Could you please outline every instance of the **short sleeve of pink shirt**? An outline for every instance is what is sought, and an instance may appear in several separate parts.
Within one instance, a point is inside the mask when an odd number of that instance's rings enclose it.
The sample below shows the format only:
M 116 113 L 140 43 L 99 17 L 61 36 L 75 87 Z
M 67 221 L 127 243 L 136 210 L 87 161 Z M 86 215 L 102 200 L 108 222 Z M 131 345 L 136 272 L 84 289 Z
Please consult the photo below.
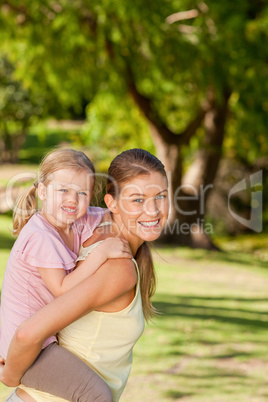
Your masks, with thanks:
M 35 267 L 50 268 L 59 268 L 64 269 L 68 271 L 74 267 L 74 259 L 75 253 L 71 252 L 63 242 L 61 239 L 56 237 L 53 233 L 45 232 L 34 232 L 30 237 L 24 247 L 17 250 L 16 258 L 20 261 L 27 265 Z

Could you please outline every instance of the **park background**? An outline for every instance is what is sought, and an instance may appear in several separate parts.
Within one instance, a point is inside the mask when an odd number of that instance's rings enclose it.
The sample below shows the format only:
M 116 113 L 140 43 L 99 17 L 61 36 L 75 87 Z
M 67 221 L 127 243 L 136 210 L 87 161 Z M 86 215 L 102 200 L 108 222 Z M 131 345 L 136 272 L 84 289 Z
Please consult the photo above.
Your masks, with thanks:
M 158 156 L 164 162 L 170 179 L 171 209 L 169 224 L 160 242 L 154 246 L 158 283 L 154 304 L 162 313 L 149 324 L 134 350 L 134 364 L 122 401 L 149 401 L 262 402 L 268 400 L 267 310 L 268 266 L 267 236 L 268 222 L 268 137 L 267 133 L 268 121 L 268 6 L 264 0 L 210 1 L 150 0 L 131 3 L 121 0 L 45 0 L 41 2 L 8 0 L 1 3 L 0 9 L 0 279 L 2 283 L 6 261 L 14 240 L 11 234 L 13 201 L 35 172 L 43 155 L 56 146 L 83 149 L 95 163 L 97 172 L 105 173 L 113 157 L 123 150 L 135 147 L 145 148 Z M 4 400 L 9 390 L 1 385 L 0 400 Z

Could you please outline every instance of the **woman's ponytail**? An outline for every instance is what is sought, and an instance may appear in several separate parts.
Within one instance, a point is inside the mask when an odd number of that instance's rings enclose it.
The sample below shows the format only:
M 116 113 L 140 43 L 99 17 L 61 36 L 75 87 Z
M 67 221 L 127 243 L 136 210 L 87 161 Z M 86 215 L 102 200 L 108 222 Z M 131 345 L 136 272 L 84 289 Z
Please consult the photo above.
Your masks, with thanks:
M 37 204 L 36 197 L 36 188 L 35 184 L 26 190 L 20 195 L 16 201 L 13 214 L 13 234 L 18 236 L 20 232 L 25 225 L 34 214 L 36 211 Z
M 140 276 L 140 284 L 142 301 L 144 317 L 148 322 L 157 311 L 153 306 L 151 302 L 151 298 L 154 294 L 156 289 L 156 279 L 154 267 L 153 260 L 150 248 L 145 241 L 139 248 L 136 254 L 135 258 L 137 262 L 139 268 Z

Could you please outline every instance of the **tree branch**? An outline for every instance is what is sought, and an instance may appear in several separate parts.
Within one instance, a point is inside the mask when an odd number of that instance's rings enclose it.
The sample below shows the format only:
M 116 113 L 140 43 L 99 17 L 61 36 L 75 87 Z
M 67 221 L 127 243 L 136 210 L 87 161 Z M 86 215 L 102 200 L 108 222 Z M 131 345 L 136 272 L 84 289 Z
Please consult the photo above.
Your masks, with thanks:
M 177 143 L 179 136 L 173 133 L 155 114 L 152 109 L 151 100 L 138 92 L 135 84 L 133 80 L 128 82 L 129 91 L 136 104 L 137 104 L 144 115 L 147 119 L 154 127 L 165 140 L 168 144 L 173 144 Z
M 181 133 L 181 138 L 182 138 L 181 142 L 186 145 L 189 144 L 191 138 L 196 132 L 196 131 L 201 125 L 205 116 L 208 111 L 210 107 L 208 103 L 209 102 L 205 102 L 203 106 L 201 106 L 195 118 L 191 121 L 189 123 L 185 130 Z
M 185 130 L 177 134 L 170 130 L 164 122 L 157 116 L 153 110 L 151 100 L 147 97 L 141 94 L 138 90 L 135 84 L 133 74 L 130 67 L 128 65 L 128 85 L 129 91 L 136 104 L 137 104 L 144 115 L 147 119 L 159 133 L 165 142 L 171 145 L 175 145 L 180 146 L 184 144 L 188 144 L 191 138 L 195 133 L 198 127 L 201 125 L 205 115 L 209 108 L 208 102 L 204 103 L 204 104 L 200 109 L 196 116 L 188 125 Z
M 175 22 L 195 18 L 199 15 L 199 11 L 195 9 L 194 9 L 186 11 L 180 12 L 178 12 L 170 15 L 166 18 L 166 22 L 169 24 L 173 24 Z

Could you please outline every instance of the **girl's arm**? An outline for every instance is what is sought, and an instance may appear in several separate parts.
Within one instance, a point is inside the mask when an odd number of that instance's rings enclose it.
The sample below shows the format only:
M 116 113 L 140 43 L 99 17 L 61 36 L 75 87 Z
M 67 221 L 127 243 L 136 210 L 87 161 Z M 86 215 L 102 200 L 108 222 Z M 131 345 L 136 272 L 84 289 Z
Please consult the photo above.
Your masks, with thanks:
M 57 297 L 65 293 L 91 275 L 106 261 L 110 258 L 126 258 L 130 259 L 133 257 L 127 241 L 119 238 L 109 238 L 106 239 L 96 247 L 92 251 L 83 262 L 79 264 L 79 268 L 67 275 L 65 269 L 42 268 L 38 268 L 41 277 L 47 287 L 55 297 Z
M 63 295 L 59 297 L 44 307 L 19 326 L 11 342 L 5 364 L 0 371 L 0 379 L 6 386 L 14 386 L 18 385 L 23 374 L 28 369 L 40 352 L 44 341 L 50 336 L 58 332 L 63 328 L 87 313 L 112 301 L 130 291 L 135 287 L 137 279 L 137 274 L 133 261 L 126 259 L 115 259 L 106 261 L 103 266 L 92 275 Z

